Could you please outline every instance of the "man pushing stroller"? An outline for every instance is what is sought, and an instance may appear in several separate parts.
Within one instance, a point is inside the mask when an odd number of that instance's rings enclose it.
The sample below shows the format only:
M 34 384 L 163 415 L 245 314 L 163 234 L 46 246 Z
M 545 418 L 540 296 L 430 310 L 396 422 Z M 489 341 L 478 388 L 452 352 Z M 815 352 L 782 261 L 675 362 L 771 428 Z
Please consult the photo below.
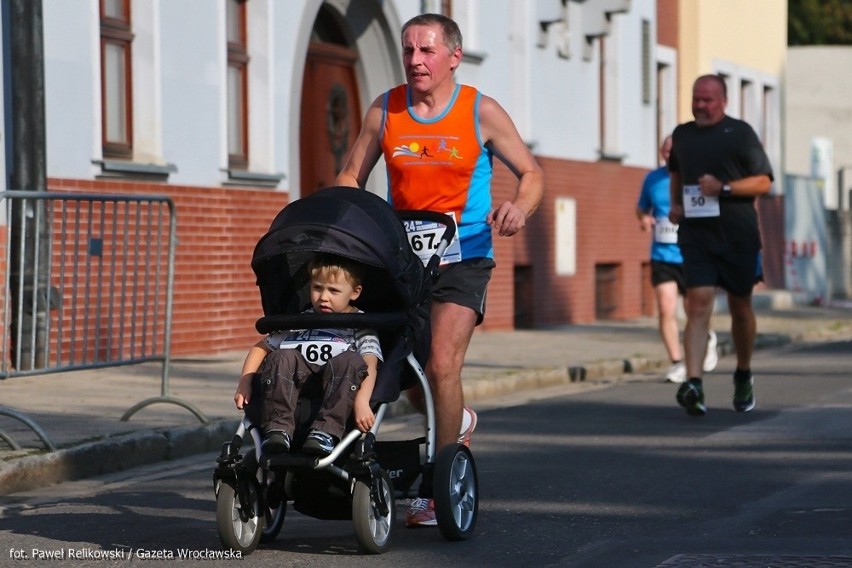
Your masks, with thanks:
M 260 408 L 259 425 L 263 433 L 262 450 L 264 454 L 279 454 L 289 452 L 294 439 L 296 405 L 300 395 L 323 400 L 302 449 L 306 454 L 329 455 L 346 431 L 347 419 L 353 413 L 355 426 L 362 432 L 369 430 L 375 420 L 370 401 L 382 355 L 378 335 L 371 329 L 323 329 L 284 330 L 271 333 L 252 347 L 247 354 L 234 398 L 237 409 L 251 411 L 250 407 Z M 353 303 L 362 293 L 361 266 L 356 262 L 333 254 L 317 254 L 309 265 L 311 308 L 304 313 L 362 313 Z

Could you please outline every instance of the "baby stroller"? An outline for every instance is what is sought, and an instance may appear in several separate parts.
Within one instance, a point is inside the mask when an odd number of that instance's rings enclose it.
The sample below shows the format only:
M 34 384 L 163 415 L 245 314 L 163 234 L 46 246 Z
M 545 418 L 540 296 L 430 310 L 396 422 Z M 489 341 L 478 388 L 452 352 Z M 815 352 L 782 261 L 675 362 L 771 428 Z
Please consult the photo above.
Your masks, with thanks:
M 298 512 L 319 519 L 352 520 L 359 548 L 366 553 L 382 553 L 388 548 L 395 522 L 395 498 L 414 496 L 413 484 L 420 478 L 418 496 L 434 498 L 438 529 L 447 540 L 465 540 L 473 534 L 478 514 L 478 479 L 472 454 L 462 443 L 446 446 L 436 453 L 434 403 L 422 365 L 429 351 L 429 289 L 436 276 L 440 257 L 453 238 L 456 227 L 449 217 L 437 213 L 417 211 L 396 213 L 386 201 L 369 192 L 347 188 L 327 188 L 292 203 L 281 210 L 255 248 L 252 264 L 260 290 L 264 316 L 255 324 L 259 333 L 316 327 L 367 328 L 377 329 L 384 354 L 371 401 L 377 419 L 370 431 L 364 435 L 351 425 L 332 453 L 324 458 L 299 452 L 320 401 L 299 400 L 296 433 L 290 453 L 267 456 L 260 453 L 262 432 L 245 416 L 232 439 L 223 445 L 213 477 L 217 506 L 217 529 L 224 547 L 249 555 L 260 543 L 274 540 L 282 528 L 288 503 Z M 366 265 L 362 293 L 356 302 L 365 314 L 302 314 L 309 301 L 308 261 L 318 252 L 345 256 Z M 423 387 L 426 410 L 426 434 L 413 440 L 379 440 L 379 433 L 389 405 L 399 398 L 401 391 L 419 383 Z M 254 446 L 240 453 L 249 436 Z

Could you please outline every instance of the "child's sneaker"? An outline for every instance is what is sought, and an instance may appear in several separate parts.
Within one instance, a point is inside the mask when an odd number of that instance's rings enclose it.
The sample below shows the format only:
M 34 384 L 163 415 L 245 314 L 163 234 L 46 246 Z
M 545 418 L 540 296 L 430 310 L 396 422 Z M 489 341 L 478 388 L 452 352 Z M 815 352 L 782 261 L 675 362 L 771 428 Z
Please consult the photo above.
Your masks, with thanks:
M 756 402 L 754 394 L 753 381 L 753 377 L 750 371 L 743 372 L 737 369 L 734 376 L 734 387 L 733 406 L 737 412 L 747 412 L 751 410 L 755 407 Z
M 406 519 L 406 527 L 412 528 L 419 527 L 437 526 L 437 523 L 434 506 L 434 499 L 418 498 L 412 501 L 407 512 Z
M 309 433 L 305 442 L 302 446 L 302 451 L 306 453 L 326 456 L 332 453 L 337 442 L 334 436 L 315 429 Z
M 677 393 L 676 398 L 677 402 L 686 409 L 687 413 L 691 416 L 702 416 L 706 414 L 707 410 L 704 401 L 704 396 L 701 379 L 693 378 L 682 384 Z
M 463 409 L 463 417 L 461 429 L 458 442 L 468 447 L 470 446 L 471 434 L 475 430 L 477 423 L 477 415 L 473 409 L 466 405 Z
M 282 454 L 288 452 L 291 444 L 289 436 L 286 432 L 274 430 L 266 432 L 261 447 L 262 454 Z

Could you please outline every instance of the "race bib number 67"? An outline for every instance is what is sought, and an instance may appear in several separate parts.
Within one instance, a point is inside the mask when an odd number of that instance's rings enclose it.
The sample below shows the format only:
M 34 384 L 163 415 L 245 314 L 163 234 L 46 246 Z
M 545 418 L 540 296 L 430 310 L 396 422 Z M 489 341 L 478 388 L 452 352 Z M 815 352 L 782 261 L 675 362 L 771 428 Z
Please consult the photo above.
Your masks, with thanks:
M 440 242 L 441 237 L 444 231 L 444 225 L 435 222 L 416 220 L 405 220 L 404 224 L 410 246 L 425 266 L 436 251 Z M 443 254 L 441 264 L 455 263 L 461 260 L 460 243 L 457 230 L 454 238 Z

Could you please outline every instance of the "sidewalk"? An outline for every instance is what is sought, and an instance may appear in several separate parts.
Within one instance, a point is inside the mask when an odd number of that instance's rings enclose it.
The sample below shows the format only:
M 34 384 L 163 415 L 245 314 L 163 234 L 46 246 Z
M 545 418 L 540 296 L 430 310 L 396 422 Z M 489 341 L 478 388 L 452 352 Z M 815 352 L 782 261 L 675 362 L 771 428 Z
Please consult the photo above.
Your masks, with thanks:
M 155 363 L 0 380 L 0 405 L 33 420 L 58 449 L 48 453 L 36 433 L 19 421 L 0 414 L 0 430 L 22 447 L 16 451 L 0 438 L 0 496 L 67 480 L 85 478 L 202 452 L 215 452 L 232 436 L 239 417 L 232 399 L 244 352 L 207 358 L 172 360 L 169 395 L 196 408 L 209 420 L 205 425 L 185 407 L 160 401 L 144 407 L 125 421 L 120 420 L 128 410 L 144 400 L 159 398 L 161 365 Z M 462 374 L 466 400 L 473 403 L 512 392 L 580 381 L 613 381 L 626 377 L 659 380 L 669 363 L 657 333 L 655 319 L 645 318 L 635 321 L 566 326 L 549 329 L 475 333 Z M 756 302 L 758 321 L 757 349 L 797 342 L 852 338 L 852 307 L 807 307 Z M 732 353 L 728 313 L 717 313 L 712 321 L 719 337 L 720 357 Z M 396 415 L 406 412 L 401 401 L 392 410 Z

